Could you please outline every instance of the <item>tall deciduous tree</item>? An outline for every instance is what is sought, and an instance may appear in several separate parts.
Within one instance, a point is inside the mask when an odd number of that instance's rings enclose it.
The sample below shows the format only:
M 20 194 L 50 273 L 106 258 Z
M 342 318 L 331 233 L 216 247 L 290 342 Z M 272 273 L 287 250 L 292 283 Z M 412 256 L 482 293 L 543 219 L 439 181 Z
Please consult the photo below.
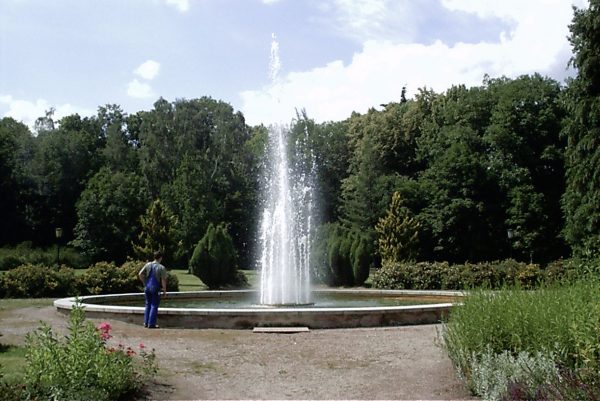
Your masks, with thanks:
M 2 226 L 0 233 L 0 244 L 10 244 L 28 239 L 31 233 L 28 229 L 26 221 L 26 207 L 29 203 L 28 195 L 29 191 L 25 168 L 27 162 L 33 152 L 33 138 L 27 126 L 9 117 L 0 119 L 0 194 L 0 219 Z
M 590 0 L 588 9 L 576 9 L 570 29 L 571 33 L 570 40 L 573 47 L 574 56 L 571 63 L 579 70 L 577 76 L 570 82 L 566 97 L 569 114 L 564 132 L 568 142 L 566 153 L 566 189 L 563 199 L 563 208 L 566 219 L 564 233 L 566 239 L 577 255 L 600 254 L 600 159 L 600 9 L 600 0 Z
M 140 217 L 151 202 L 150 197 L 142 178 L 133 173 L 113 172 L 105 168 L 92 177 L 82 194 L 77 204 L 77 212 L 78 220 L 75 230 L 75 237 L 73 244 L 94 260 L 114 261 L 118 263 L 124 262 L 127 256 L 132 255 L 132 243 L 138 237 L 140 228 Z

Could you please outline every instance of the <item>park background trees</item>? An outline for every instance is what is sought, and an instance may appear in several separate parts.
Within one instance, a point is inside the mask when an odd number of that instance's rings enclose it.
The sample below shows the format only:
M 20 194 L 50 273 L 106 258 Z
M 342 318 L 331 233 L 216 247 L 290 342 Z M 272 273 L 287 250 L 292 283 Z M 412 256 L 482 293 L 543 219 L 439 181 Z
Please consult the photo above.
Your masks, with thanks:
M 300 145 L 293 153 L 311 154 L 318 182 L 319 222 L 320 256 L 315 258 L 316 268 L 335 272 L 328 264 L 327 249 L 335 249 L 343 260 L 367 260 L 355 250 L 369 249 L 371 266 L 380 266 L 382 257 L 377 245 L 389 241 L 375 227 L 392 206 L 393 193 L 402 199 L 402 213 L 414 220 L 417 233 L 410 255 L 416 260 L 459 263 L 511 258 L 543 264 L 571 254 L 594 255 L 600 248 L 598 137 L 599 93 L 598 73 L 600 41 L 596 28 L 599 12 L 598 1 L 592 1 L 588 9 L 576 11 L 571 28 L 577 77 L 562 83 L 535 73 L 513 78 L 486 76 L 480 86 L 468 87 L 459 83 L 441 94 L 423 87 L 409 100 L 404 87 L 396 100 L 373 108 L 364 114 L 354 113 L 343 121 L 315 122 L 304 110 L 297 112 L 289 127 L 289 141 Z M 254 268 L 258 220 L 261 208 L 260 180 L 268 134 L 266 126 L 248 127 L 242 114 L 223 101 L 203 97 L 195 99 L 157 100 L 152 109 L 128 115 L 117 105 L 101 105 L 96 116 L 83 118 L 75 114 L 54 122 L 52 109 L 38 120 L 33 130 L 7 116 L 0 120 L 0 173 L 2 194 L 0 212 L 3 223 L 0 246 L 11 246 L 27 240 L 40 247 L 54 244 L 54 227 L 63 227 L 64 241 L 75 246 L 93 261 L 104 259 L 120 261 L 134 254 L 140 238 L 149 238 L 142 220 L 150 205 L 158 199 L 176 223 L 168 229 L 170 241 L 162 247 L 173 249 L 172 263 L 185 268 L 197 244 L 211 224 L 228 228 L 242 268 Z

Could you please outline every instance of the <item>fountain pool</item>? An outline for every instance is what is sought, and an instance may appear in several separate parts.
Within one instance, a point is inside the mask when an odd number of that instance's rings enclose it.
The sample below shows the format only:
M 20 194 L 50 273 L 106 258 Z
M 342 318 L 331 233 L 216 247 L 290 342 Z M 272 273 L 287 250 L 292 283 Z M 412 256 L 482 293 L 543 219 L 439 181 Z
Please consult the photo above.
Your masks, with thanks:
M 250 290 L 183 292 L 169 293 L 161 305 L 158 316 L 161 327 L 170 328 L 200 328 L 245 329 L 258 327 L 297 326 L 308 327 L 312 329 L 389 326 L 415 324 L 438 323 L 449 313 L 452 307 L 462 296 L 462 292 L 446 291 L 419 291 L 397 290 L 339 289 L 341 290 L 313 290 L 314 305 L 301 305 L 272 307 L 253 303 L 260 298 L 258 292 Z M 144 295 L 140 293 L 126 294 L 87 296 L 79 298 L 88 317 L 120 320 L 136 324 L 142 324 L 144 310 L 143 306 Z M 76 298 L 57 299 L 54 304 L 58 311 L 68 313 L 75 304 Z M 176 306 L 170 302 L 183 304 Z M 194 303 L 195 307 L 191 307 L 190 302 Z

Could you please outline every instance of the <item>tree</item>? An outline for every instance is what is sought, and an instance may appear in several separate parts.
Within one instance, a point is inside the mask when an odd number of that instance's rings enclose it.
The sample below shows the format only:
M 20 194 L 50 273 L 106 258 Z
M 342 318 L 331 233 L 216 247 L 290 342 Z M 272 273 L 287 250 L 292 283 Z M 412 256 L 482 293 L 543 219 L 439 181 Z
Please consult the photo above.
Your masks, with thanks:
M 31 189 L 27 199 L 30 207 L 27 211 L 28 224 L 30 225 L 34 242 L 43 245 L 55 243 L 54 228 L 59 227 L 63 228 L 65 242 L 71 240 L 77 218 L 75 205 L 89 178 L 97 172 L 101 166 L 100 147 L 102 143 L 98 136 L 98 127 L 96 119 L 82 118 L 78 115 L 70 115 L 60 120 L 57 128 L 40 130 L 34 140 L 33 153 L 26 164 L 27 174 Z
M 9 117 L 0 119 L 0 194 L 0 221 L 2 221 L 2 230 L 0 230 L 0 245 L 11 244 L 29 239 L 29 233 L 27 229 L 25 208 L 28 203 L 28 188 L 25 167 L 28 159 L 32 153 L 33 139 L 29 130 L 24 124 L 20 123 Z
M 561 257 L 565 252 L 565 243 L 560 237 L 562 226 L 560 199 L 564 191 L 564 153 L 565 141 L 560 137 L 561 123 L 566 111 L 560 101 L 561 93 L 560 85 L 554 80 L 536 74 L 511 80 L 504 78 L 487 81 L 488 89 L 492 94 L 494 102 L 491 111 L 490 123 L 485 131 L 484 140 L 488 147 L 489 170 L 494 173 L 505 198 L 502 207 L 506 213 L 504 225 L 515 232 L 515 239 L 509 244 L 513 249 L 512 255 L 529 261 L 533 255 L 538 261 L 545 262 Z
M 569 84 L 566 96 L 566 102 L 569 114 L 565 125 L 564 134 L 567 139 L 566 158 L 566 188 L 562 203 L 565 219 L 564 236 L 576 255 L 597 255 L 600 251 L 600 178 L 600 147 L 598 141 L 600 135 L 600 60 L 600 0 L 590 0 L 588 9 L 576 9 L 570 29 L 571 35 L 569 39 L 572 45 L 574 56 L 571 63 L 578 69 L 578 74 Z
M 190 268 L 193 274 L 201 279 L 203 283 L 212 289 L 221 287 L 228 284 L 236 284 L 239 279 L 237 272 L 237 256 L 231 236 L 227 233 L 227 227 L 223 224 L 215 225 L 211 223 L 208 228 L 205 234 L 198 243 L 190 260 Z
M 133 173 L 113 172 L 105 167 L 90 179 L 76 206 L 78 220 L 75 230 L 75 239 L 71 242 L 94 261 L 113 261 L 119 264 L 123 263 L 127 257 L 133 255 L 132 243 L 138 237 L 140 228 L 140 217 L 151 202 L 150 197 L 142 178 Z
M 179 252 L 178 242 L 176 236 L 177 219 L 164 203 L 160 199 L 156 199 L 146 210 L 146 213 L 140 217 L 140 221 L 141 231 L 133 245 L 134 251 L 140 260 L 148 260 L 152 255 L 154 251 L 161 250 L 163 254 L 164 265 L 174 267 L 173 265 Z
M 379 253 L 384 261 L 391 261 L 395 262 L 415 259 L 418 253 L 418 237 L 420 225 L 409 210 L 403 205 L 401 196 L 399 192 L 394 192 L 386 216 L 380 219 L 375 228 L 378 235 L 378 241 Z

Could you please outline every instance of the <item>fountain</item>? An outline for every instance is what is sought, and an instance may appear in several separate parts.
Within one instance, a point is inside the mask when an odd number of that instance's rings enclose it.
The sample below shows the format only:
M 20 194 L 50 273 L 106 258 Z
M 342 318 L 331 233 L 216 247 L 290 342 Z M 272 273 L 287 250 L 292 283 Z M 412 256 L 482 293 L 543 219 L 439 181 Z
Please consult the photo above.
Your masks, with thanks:
M 463 293 L 444 291 L 341 290 L 311 290 L 310 271 L 311 231 L 314 221 L 314 164 L 312 160 L 301 159 L 297 153 L 292 164 L 289 160 L 289 130 L 280 126 L 272 126 L 269 130 L 269 139 L 267 156 L 269 168 L 265 169 L 264 192 L 266 196 L 260 229 L 260 290 L 182 292 L 170 293 L 159 310 L 159 320 L 162 327 L 209 328 L 251 328 L 259 326 L 303 326 L 314 328 L 361 327 L 439 322 L 443 315 L 448 314 L 454 301 Z M 80 297 L 87 316 L 117 319 L 139 324 L 142 320 L 144 295 L 140 293 Z M 274 94 L 277 95 L 278 75 L 281 65 L 278 53 L 278 42 L 273 34 L 271 46 L 270 75 Z M 53 305 L 61 312 L 68 313 L 76 301 L 75 297 L 56 300 Z M 313 296 L 317 299 L 313 304 Z

